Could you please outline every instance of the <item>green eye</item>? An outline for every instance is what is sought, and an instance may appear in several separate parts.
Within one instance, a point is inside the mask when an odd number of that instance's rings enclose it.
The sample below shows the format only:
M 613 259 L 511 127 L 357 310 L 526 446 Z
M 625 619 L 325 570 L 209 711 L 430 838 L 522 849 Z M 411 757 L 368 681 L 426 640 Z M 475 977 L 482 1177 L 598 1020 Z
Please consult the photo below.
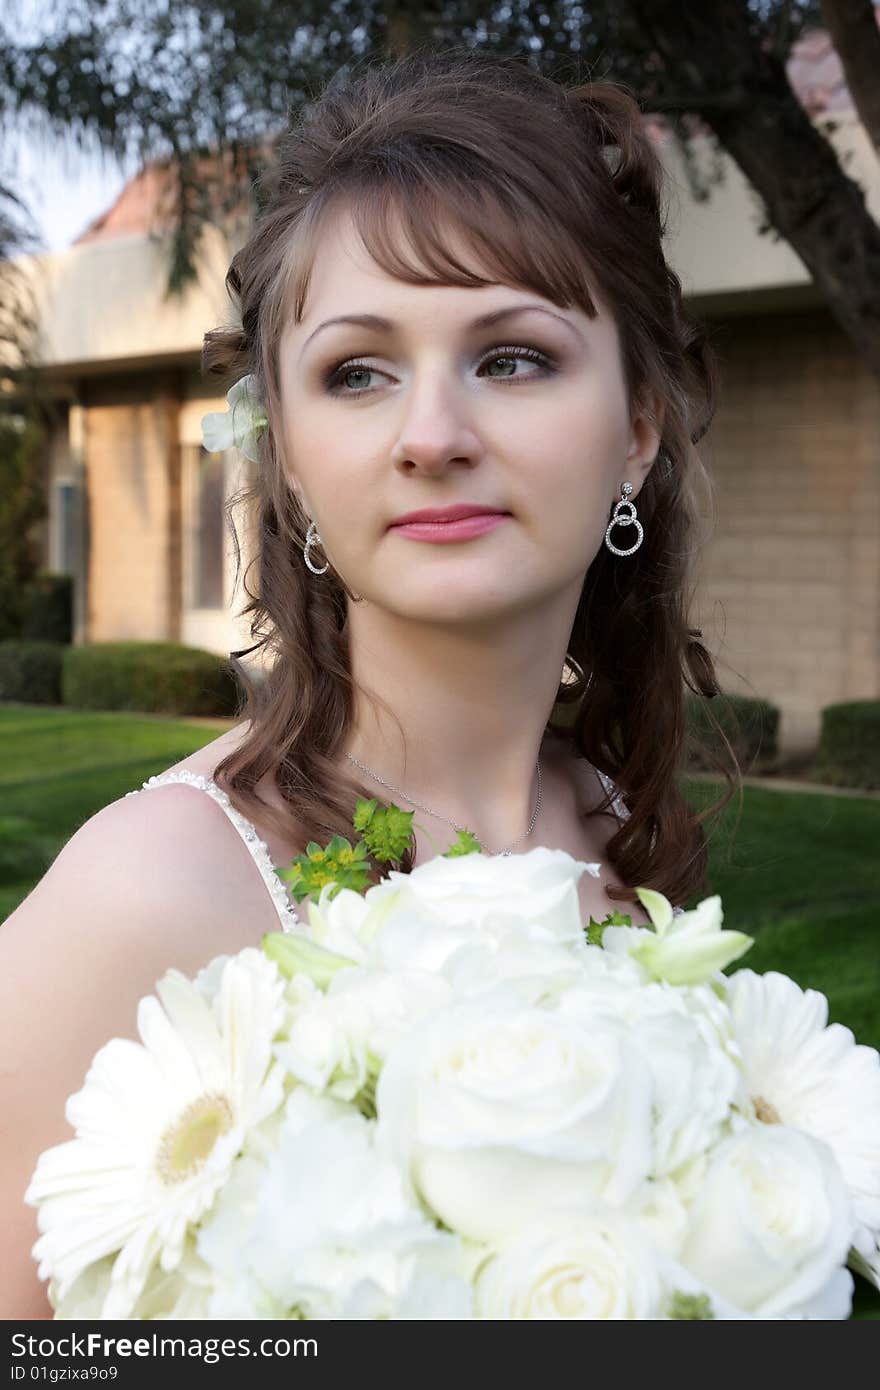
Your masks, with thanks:
M 521 359 L 533 361 L 542 369 L 539 373 L 520 374 L 515 372 L 488 378 L 494 380 L 519 379 L 528 380 L 536 376 L 543 376 L 555 371 L 555 365 L 547 355 L 536 348 L 523 346 L 495 347 L 480 360 L 478 371 L 494 362 L 509 362 Z M 371 374 L 384 375 L 378 369 L 361 360 L 350 359 L 332 367 L 325 376 L 325 388 L 330 394 L 339 396 L 348 395 L 351 399 L 365 394 L 371 389 L 365 386 L 350 388 L 345 387 L 346 379 L 356 375 L 367 376 Z

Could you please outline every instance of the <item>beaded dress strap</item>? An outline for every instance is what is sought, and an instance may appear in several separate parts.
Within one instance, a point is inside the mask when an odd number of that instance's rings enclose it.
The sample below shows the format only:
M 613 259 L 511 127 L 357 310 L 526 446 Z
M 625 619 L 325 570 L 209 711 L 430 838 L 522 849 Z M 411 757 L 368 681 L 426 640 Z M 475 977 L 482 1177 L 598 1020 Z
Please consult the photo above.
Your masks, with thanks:
M 598 769 L 593 768 L 606 794 L 611 795 L 611 805 L 620 824 L 629 817 L 629 811 L 610 777 Z M 673 910 L 673 916 L 682 915 L 686 909 L 677 905 Z M 653 839 L 651 849 L 654 845 Z
M 289 898 L 283 881 L 275 871 L 267 845 L 258 835 L 254 826 L 233 806 L 227 793 L 211 779 L 186 769 L 175 772 L 167 772 L 149 778 L 140 789 L 126 793 L 127 797 L 159 786 L 180 783 L 194 787 L 210 795 L 222 808 L 241 837 L 258 868 L 276 909 L 283 932 L 294 932 L 301 921 Z
M 629 817 L 629 812 L 621 796 L 617 791 L 612 779 L 597 768 L 593 768 L 606 794 L 611 796 L 611 806 L 620 824 Z

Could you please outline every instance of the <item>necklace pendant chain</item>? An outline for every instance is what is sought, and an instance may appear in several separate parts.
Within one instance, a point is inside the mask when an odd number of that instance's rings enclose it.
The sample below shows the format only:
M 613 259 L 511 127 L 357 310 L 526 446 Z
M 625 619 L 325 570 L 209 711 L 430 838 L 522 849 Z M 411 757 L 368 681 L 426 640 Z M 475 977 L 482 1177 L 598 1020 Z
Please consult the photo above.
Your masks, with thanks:
M 393 786 L 386 781 L 351 754 L 345 753 L 346 757 L 387 789 L 396 793 L 413 806 L 448 823 L 460 834 L 466 829 L 446 817 L 415 801 L 400 789 Z M 534 828 L 540 808 L 542 789 L 540 759 L 539 755 L 536 765 L 537 777 L 537 800 L 535 810 L 528 828 L 525 833 L 507 847 L 497 852 L 498 857 L 509 857 L 514 846 L 529 836 Z

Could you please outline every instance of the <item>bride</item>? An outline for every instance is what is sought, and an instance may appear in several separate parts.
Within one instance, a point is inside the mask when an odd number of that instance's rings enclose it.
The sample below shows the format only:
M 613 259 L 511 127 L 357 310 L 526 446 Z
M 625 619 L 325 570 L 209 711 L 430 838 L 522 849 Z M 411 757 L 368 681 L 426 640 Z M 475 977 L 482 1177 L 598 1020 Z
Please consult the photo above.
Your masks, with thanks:
M 555 847 L 601 867 L 579 884 L 584 922 L 618 909 L 647 924 L 632 885 L 651 885 L 679 904 L 705 884 L 706 836 L 676 785 L 685 736 L 685 684 L 706 697 L 717 693 L 711 658 L 686 625 L 703 469 L 694 446 L 714 411 L 714 362 L 703 332 L 684 314 L 679 282 L 662 257 L 661 169 L 630 94 L 610 82 L 565 89 L 519 61 L 459 52 L 421 54 L 369 69 L 319 96 L 286 140 L 270 202 L 227 275 L 242 325 L 207 334 L 203 365 L 238 388 L 234 436 L 259 465 L 253 499 L 258 535 L 258 589 L 245 610 L 269 661 L 262 681 L 243 672 L 249 700 L 236 727 L 84 823 L 0 933 L 3 1146 L 0 1179 L 6 1234 L 5 1319 L 52 1316 L 30 1254 L 38 1228 L 22 1197 L 40 1151 L 72 1136 L 62 1111 L 97 1049 L 111 1036 L 136 1038 L 136 1003 L 171 965 L 192 975 L 214 954 L 237 951 L 280 926 L 296 931 L 296 912 L 272 866 L 286 866 L 308 841 L 353 834 L 351 818 L 359 794 L 415 810 L 413 843 L 404 870 L 446 849 L 466 826 L 489 854 Z M 568 698 L 573 720 L 551 729 L 550 714 Z

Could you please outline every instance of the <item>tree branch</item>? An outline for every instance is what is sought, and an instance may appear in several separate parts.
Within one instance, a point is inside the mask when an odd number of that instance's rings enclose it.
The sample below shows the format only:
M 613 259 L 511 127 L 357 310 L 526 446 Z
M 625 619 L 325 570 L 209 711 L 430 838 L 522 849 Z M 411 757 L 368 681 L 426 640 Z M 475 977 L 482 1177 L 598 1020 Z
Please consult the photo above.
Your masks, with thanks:
M 847 84 L 860 120 L 876 150 L 880 154 L 880 35 L 875 7 L 870 0 L 821 0 L 822 16 L 843 66 Z

